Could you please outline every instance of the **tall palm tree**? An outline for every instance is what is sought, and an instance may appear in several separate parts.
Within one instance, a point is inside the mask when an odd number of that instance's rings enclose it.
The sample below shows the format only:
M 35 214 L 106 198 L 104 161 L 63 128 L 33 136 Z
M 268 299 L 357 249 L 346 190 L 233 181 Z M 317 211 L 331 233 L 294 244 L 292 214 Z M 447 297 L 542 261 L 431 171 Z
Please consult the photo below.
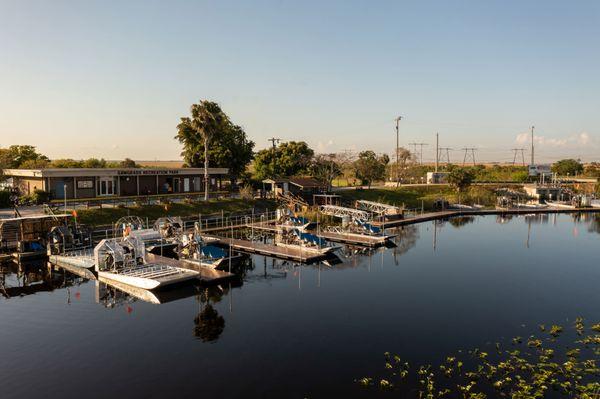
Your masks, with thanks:
M 204 185 L 205 193 L 204 198 L 207 202 L 209 198 L 209 172 L 208 174 L 209 163 L 208 150 L 211 139 L 224 128 L 227 118 L 217 103 L 203 100 L 198 104 L 193 104 L 190 109 L 191 114 L 191 118 L 187 117 L 181 118 L 181 123 L 177 126 L 178 132 L 176 138 L 184 144 L 184 151 L 191 149 L 195 149 L 201 138 L 203 142 L 204 152 Z

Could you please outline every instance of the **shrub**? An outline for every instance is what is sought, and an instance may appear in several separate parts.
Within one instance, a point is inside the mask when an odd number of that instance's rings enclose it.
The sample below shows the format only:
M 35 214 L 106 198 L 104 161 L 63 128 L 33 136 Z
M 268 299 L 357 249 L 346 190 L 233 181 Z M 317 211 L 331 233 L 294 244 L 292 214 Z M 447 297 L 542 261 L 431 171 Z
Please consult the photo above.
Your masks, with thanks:
M 254 194 L 252 186 L 251 187 L 248 183 L 240 188 L 240 198 L 244 200 L 253 200 L 254 198 Z
M 30 195 L 31 201 L 32 203 L 37 204 L 43 204 L 49 202 L 50 198 L 50 193 L 46 191 L 40 190 L 34 190 L 34 192 Z

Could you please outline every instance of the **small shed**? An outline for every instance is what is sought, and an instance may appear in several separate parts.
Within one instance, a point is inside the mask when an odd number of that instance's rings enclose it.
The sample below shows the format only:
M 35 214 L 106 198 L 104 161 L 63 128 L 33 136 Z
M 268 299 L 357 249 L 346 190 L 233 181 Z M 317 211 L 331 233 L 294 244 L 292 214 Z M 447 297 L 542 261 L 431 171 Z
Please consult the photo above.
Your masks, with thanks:
M 274 197 L 290 194 L 301 197 L 308 202 L 312 202 L 314 194 L 319 194 L 326 193 L 328 188 L 326 184 L 312 177 L 282 177 L 284 178 L 265 179 L 262 181 L 265 192 L 269 193 Z

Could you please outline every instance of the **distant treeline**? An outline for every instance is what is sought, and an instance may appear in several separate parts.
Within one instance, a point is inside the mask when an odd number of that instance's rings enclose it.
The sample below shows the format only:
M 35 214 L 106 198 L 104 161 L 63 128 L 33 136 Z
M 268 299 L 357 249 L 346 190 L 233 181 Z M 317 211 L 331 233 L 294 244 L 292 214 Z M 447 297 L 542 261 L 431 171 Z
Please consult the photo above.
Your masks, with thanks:
M 104 159 L 91 158 L 83 160 L 65 159 L 59 159 L 51 160 L 46 156 L 38 152 L 34 146 L 26 145 L 13 145 L 7 148 L 0 148 L 0 169 L 20 168 L 25 169 L 60 168 L 136 168 L 140 166 L 133 160 L 126 158 L 122 161 L 107 161 Z

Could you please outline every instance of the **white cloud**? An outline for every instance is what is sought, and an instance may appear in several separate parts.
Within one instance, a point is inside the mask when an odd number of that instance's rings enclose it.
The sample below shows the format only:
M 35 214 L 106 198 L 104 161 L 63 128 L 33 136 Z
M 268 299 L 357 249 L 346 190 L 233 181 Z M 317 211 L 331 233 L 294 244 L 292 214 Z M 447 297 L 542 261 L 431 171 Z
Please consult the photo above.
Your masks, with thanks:
M 317 144 L 316 148 L 316 152 L 319 153 L 326 153 L 332 147 L 334 143 L 331 139 L 326 142 L 319 141 Z
M 586 132 L 582 132 L 578 134 L 571 135 L 565 138 L 560 138 L 548 137 L 534 134 L 534 142 L 536 145 L 560 148 L 565 147 L 574 147 L 587 146 L 593 144 L 594 142 L 593 138 Z M 515 139 L 515 143 L 520 145 L 529 144 L 531 141 L 531 137 L 530 133 L 519 133 Z

